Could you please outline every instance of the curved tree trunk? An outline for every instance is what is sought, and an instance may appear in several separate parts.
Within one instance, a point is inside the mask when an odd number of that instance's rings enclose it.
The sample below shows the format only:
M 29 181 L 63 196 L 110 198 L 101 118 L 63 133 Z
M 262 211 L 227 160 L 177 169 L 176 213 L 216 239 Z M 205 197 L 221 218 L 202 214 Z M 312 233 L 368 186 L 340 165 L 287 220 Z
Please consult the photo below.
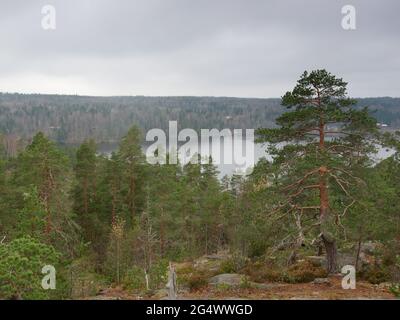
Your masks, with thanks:
M 336 242 L 333 236 L 330 232 L 330 224 L 329 199 L 327 183 L 327 174 L 329 171 L 328 167 L 322 165 L 319 169 L 319 181 L 320 203 L 320 219 L 321 237 L 323 241 L 326 252 L 327 264 L 327 270 L 329 274 L 336 273 L 337 271 L 337 253 Z M 322 153 L 325 151 L 325 124 L 324 115 L 322 110 L 320 115 L 319 130 L 319 148 Z M 319 106 L 321 105 L 319 89 L 318 91 L 318 102 Z
M 332 274 L 337 273 L 338 269 L 337 264 L 337 250 L 336 243 L 334 240 L 329 241 L 323 234 L 322 236 L 322 240 L 323 240 L 326 252 L 327 262 L 327 270 L 329 274 Z
M 321 167 L 320 170 L 320 219 L 321 237 L 325 248 L 327 260 L 327 269 L 328 273 L 337 273 L 337 253 L 336 242 L 333 236 L 330 231 L 329 202 L 327 186 L 326 181 L 326 177 L 327 167 Z

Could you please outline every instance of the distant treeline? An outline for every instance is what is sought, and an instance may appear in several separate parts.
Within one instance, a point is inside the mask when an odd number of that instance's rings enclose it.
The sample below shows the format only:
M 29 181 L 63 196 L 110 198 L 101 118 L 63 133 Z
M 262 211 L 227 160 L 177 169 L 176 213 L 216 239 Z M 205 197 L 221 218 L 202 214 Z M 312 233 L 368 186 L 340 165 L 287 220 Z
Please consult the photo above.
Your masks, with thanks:
M 155 128 L 167 129 L 169 120 L 177 120 L 179 129 L 190 128 L 197 130 L 204 128 L 232 128 L 240 129 L 266 127 L 273 127 L 275 118 L 284 111 L 278 98 L 263 99 L 249 98 L 207 97 L 146 97 L 142 96 L 124 97 L 96 97 L 61 95 L 15 94 L 0 94 L 0 133 L 9 139 L 12 148 L 16 141 L 21 139 L 27 140 L 40 130 L 52 139 L 60 143 L 71 144 L 80 143 L 88 138 L 92 138 L 99 142 L 111 142 L 118 141 L 128 130 L 132 125 L 136 124 L 145 132 L 150 129 Z M 371 110 L 376 110 L 374 115 L 380 122 L 388 124 L 390 128 L 400 128 L 400 98 L 367 98 L 359 99 L 359 106 L 369 106 Z

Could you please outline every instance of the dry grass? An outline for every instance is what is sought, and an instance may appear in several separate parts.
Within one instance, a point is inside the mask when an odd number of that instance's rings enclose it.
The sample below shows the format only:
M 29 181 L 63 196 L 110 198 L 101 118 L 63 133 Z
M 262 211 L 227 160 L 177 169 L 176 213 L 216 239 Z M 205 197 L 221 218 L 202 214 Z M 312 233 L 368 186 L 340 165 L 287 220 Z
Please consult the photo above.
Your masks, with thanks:
M 376 286 L 366 282 L 358 282 L 355 290 L 344 290 L 341 286 L 341 279 L 334 277 L 330 278 L 331 285 L 319 285 L 311 283 L 284 284 L 280 283 L 270 284 L 269 289 L 251 289 L 233 288 L 223 292 L 209 288 L 205 288 L 194 293 L 187 294 L 184 298 L 189 299 L 229 299 L 234 298 L 263 300 L 290 299 L 315 299 L 319 300 L 354 299 L 395 299 L 394 295 L 386 289 L 381 289 Z

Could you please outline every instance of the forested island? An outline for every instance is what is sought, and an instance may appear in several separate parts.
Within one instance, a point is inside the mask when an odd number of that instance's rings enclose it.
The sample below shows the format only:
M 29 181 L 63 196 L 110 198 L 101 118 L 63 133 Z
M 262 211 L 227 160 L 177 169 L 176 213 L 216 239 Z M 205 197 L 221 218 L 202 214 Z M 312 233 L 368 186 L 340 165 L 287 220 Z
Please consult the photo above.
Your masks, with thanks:
M 400 127 L 400 98 L 373 98 L 353 100 L 347 96 L 346 83 L 323 69 L 302 74 L 293 90 L 283 95 L 282 99 L 254 99 L 195 97 L 95 97 L 6 94 L 0 95 L 0 131 L 2 135 L 0 160 L 0 299 L 160 299 L 170 295 L 165 287 L 168 280 L 167 271 L 176 273 L 176 295 L 183 298 L 220 298 L 235 297 L 260 299 L 299 298 L 316 298 L 392 298 L 399 295 L 400 267 L 400 135 L 394 131 Z M 184 128 L 256 128 L 258 141 L 268 144 L 273 160 L 261 159 L 248 176 L 227 176 L 220 180 L 213 162 L 164 165 L 147 163 L 142 148 L 144 134 L 148 129 L 168 127 L 168 120 L 176 120 Z M 356 270 L 357 288 L 342 289 L 342 267 L 351 265 Z M 47 265 L 55 266 L 56 287 L 43 290 L 41 269 Z M 99 154 L 96 145 L 103 142 L 118 142 L 118 148 L 110 157 Z M 378 163 L 372 159 L 378 145 L 395 150 L 392 156 Z

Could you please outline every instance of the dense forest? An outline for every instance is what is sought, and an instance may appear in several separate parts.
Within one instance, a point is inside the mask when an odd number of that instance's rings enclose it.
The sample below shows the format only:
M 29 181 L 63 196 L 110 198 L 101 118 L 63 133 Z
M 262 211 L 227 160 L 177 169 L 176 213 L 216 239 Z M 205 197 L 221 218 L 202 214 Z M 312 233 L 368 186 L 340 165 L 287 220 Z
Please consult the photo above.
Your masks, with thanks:
M 261 127 L 273 127 L 276 119 L 283 111 L 280 105 L 280 99 L 266 99 L 198 97 L 97 97 L 23 94 L 0 94 L 0 127 L 7 153 L 15 155 L 18 149 L 25 146 L 26 141 L 32 138 L 34 134 L 40 131 L 53 140 L 61 144 L 78 144 L 88 139 L 93 139 L 97 142 L 114 143 L 120 140 L 134 123 L 145 132 L 153 128 L 168 129 L 168 121 L 174 120 L 178 121 L 179 129 L 190 128 L 197 130 L 204 128 L 255 129 Z M 358 100 L 358 107 L 368 106 L 378 121 L 387 124 L 391 129 L 400 128 L 400 98 L 366 98 Z
M 0 129 L 4 136 L 16 135 L 30 140 L 28 144 L 12 153 L 3 146 L 0 155 L 0 298 L 16 299 L 77 298 L 97 295 L 99 291 L 113 287 L 151 297 L 165 286 L 167 266 L 171 260 L 176 266 L 179 290 L 194 292 L 208 286 L 208 279 L 221 274 L 242 275 L 240 288 L 265 290 L 260 284 L 266 282 L 302 283 L 320 279 L 339 272 L 344 264 L 354 264 L 359 278 L 374 284 L 391 282 L 390 291 L 399 294 L 400 268 L 400 152 L 398 135 L 380 131 L 376 117 L 394 127 L 400 126 L 399 99 L 384 98 L 353 100 L 346 96 L 346 83 L 323 70 L 303 74 L 293 91 L 285 94 L 282 99 L 176 98 L 119 97 L 113 98 L 4 94 L 0 96 Z M 155 127 L 162 128 L 176 118 L 182 127 L 203 128 L 217 127 L 256 128 L 259 142 L 268 142 L 273 161 L 260 160 L 250 175 L 217 178 L 218 173 L 211 159 L 206 163 L 171 164 L 165 165 L 147 163 L 141 147 L 145 130 Z M 42 290 L 40 268 L 50 264 L 57 269 L 57 290 Z M 106 140 L 119 140 L 119 148 L 108 158 L 97 153 L 96 144 Z M 378 143 L 397 150 L 394 155 L 378 163 L 370 160 Z M 81 143 L 77 149 L 60 148 L 59 142 Z M 212 256 L 224 256 L 213 266 Z M 331 123 L 341 129 L 329 133 Z M 367 104 L 378 113 L 359 107 Z M 217 290 L 230 290 L 221 284 Z M 336 137 L 326 140 L 328 133 Z

